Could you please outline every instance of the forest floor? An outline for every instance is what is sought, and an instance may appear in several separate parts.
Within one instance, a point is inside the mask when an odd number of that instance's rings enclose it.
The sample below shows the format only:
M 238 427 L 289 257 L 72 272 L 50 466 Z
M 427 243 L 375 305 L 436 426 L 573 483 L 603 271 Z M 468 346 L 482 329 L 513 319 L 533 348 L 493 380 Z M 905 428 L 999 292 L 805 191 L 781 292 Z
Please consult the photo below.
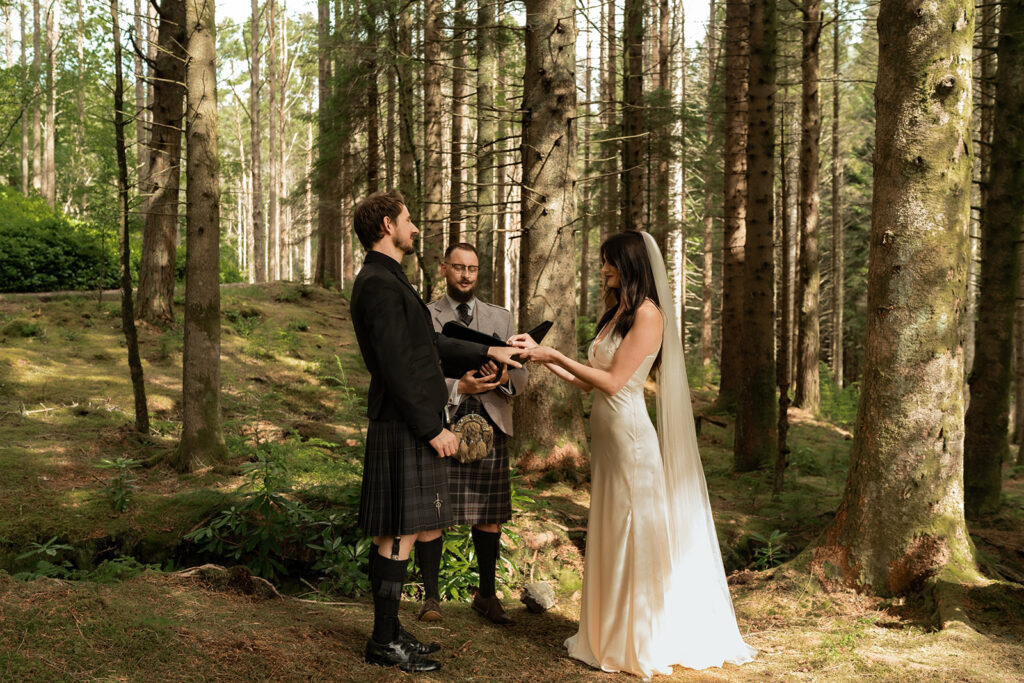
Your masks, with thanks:
M 293 579 L 275 581 L 283 597 L 242 571 L 186 570 L 207 561 L 230 564 L 181 540 L 239 498 L 253 441 L 288 445 L 291 495 L 325 508 L 350 506 L 359 478 L 366 378 L 342 296 L 296 284 L 223 290 L 223 406 L 229 462 L 182 476 L 163 464 L 134 470 L 137 490 L 126 512 L 114 512 L 111 503 L 112 470 L 99 466 L 118 457 L 155 460 L 173 450 L 180 425 L 181 324 L 139 328 L 154 437 L 142 441 L 130 430 L 132 398 L 117 301 L 87 295 L 67 298 L 0 298 L 0 644 L 0 680 L 400 680 L 407 675 L 364 665 L 361 653 L 372 615 L 368 597 L 329 594 Z M 981 567 L 993 582 L 967 592 L 967 614 L 972 628 L 935 629 L 932 606 L 915 598 L 884 600 L 854 593 L 827 593 L 807 575 L 774 564 L 794 555 L 823 530 L 840 499 L 848 463 L 851 427 L 792 410 L 791 461 L 783 494 L 774 501 L 763 473 L 731 473 L 731 424 L 703 423 L 701 450 L 741 631 L 761 653 L 753 663 L 700 672 L 677 670 L 671 680 L 953 680 L 1024 681 L 1024 588 L 1007 580 L 1024 581 L 1024 478 L 1007 477 L 1002 512 L 970 527 Z M 636 679 L 596 673 L 566 657 L 560 643 L 576 630 L 588 497 L 586 474 L 568 467 L 553 471 L 520 473 L 519 490 L 529 497 L 509 526 L 517 537 L 504 552 L 512 560 L 504 598 L 517 623 L 504 629 L 486 624 L 461 601 L 446 602 L 440 625 L 417 624 L 415 601 L 402 602 L 403 622 L 411 631 L 442 643 L 440 680 L 574 681 Z M 559 606 L 543 615 L 530 614 L 517 602 L 519 585 L 530 580 L 547 580 L 556 590 Z M 36 575 L 41 558 L 84 580 L 10 578 Z M 714 387 L 695 386 L 696 412 L 708 411 Z M 320 448 L 298 446 L 313 436 Z

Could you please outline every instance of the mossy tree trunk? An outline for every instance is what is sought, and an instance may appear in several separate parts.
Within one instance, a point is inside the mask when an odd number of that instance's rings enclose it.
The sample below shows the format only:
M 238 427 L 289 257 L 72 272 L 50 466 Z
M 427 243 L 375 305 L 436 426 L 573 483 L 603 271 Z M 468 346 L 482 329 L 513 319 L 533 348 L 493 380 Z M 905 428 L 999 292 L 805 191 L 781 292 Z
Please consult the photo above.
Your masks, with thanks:
M 742 330 L 744 352 L 734 443 L 734 469 L 741 472 L 754 470 L 773 461 L 777 445 L 777 417 L 775 395 L 776 380 L 774 322 L 774 166 L 776 67 L 775 58 L 777 26 L 775 0 L 749 0 L 749 124 L 746 162 L 748 173 Z
M 174 466 L 180 471 L 189 471 L 202 464 L 208 464 L 221 459 L 225 449 L 222 428 L 220 397 L 220 317 L 219 279 L 220 188 L 218 162 L 216 79 L 216 29 L 213 0 L 188 0 L 186 16 L 187 50 L 189 57 L 186 67 L 186 154 L 187 158 L 186 219 L 186 281 L 183 364 L 183 417 L 182 438 L 174 457 Z
M 577 114 L 576 105 L 575 47 L 576 43 L 575 7 L 572 0 L 526 0 L 526 60 L 524 82 L 521 156 L 523 161 L 521 208 L 522 236 L 520 247 L 519 296 L 519 328 L 527 330 L 547 319 L 555 322 L 544 342 L 572 357 L 576 357 L 576 288 L 578 284 L 573 229 L 577 212 L 576 189 Z M 514 402 L 517 442 L 545 453 L 559 445 L 571 444 L 577 448 L 585 440 L 579 391 L 547 371 L 532 372 L 526 393 Z
M 1009 454 L 1009 401 L 1012 373 L 1014 312 L 1019 273 L 1018 242 L 1024 217 L 1024 79 L 1024 0 L 1005 0 L 1001 7 L 997 54 L 996 83 L 988 189 L 981 224 L 981 251 L 979 293 L 975 326 L 975 354 L 969 380 L 970 401 L 965 420 L 965 505 L 968 516 L 975 517 L 998 510 L 1000 503 L 1003 464 Z
M 153 102 L 148 171 L 143 192 L 147 197 L 138 288 L 137 317 L 152 322 L 170 322 L 174 320 L 173 305 L 178 225 L 182 125 L 185 69 L 185 0 L 162 0 L 160 7 L 156 57 L 153 66 Z
M 882 0 L 878 18 L 880 44 L 876 99 L 877 118 L 869 270 L 865 367 L 848 480 L 835 518 L 811 552 L 810 570 L 825 584 L 854 587 L 886 596 L 977 578 L 963 511 L 963 318 L 965 306 L 971 178 L 971 40 L 973 32 L 973 6 L 958 0 L 946 0 L 924 5 Z
M 818 410 L 820 402 L 819 360 L 820 352 L 820 326 L 819 317 L 820 295 L 819 232 L 819 159 L 821 123 L 819 89 L 820 71 L 820 38 L 822 27 L 822 0 L 804 0 L 802 11 L 802 62 L 801 135 L 799 165 L 800 227 L 799 304 L 798 317 L 797 368 L 794 404 L 813 412 Z
M 734 410 L 741 381 L 743 345 L 742 329 L 743 282 L 745 273 L 746 207 L 747 180 L 746 153 L 748 118 L 749 6 L 747 0 L 726 0 L 724 164 L 723 269 L 722 288 L 720 386 L 716 406 L 721 409 Z

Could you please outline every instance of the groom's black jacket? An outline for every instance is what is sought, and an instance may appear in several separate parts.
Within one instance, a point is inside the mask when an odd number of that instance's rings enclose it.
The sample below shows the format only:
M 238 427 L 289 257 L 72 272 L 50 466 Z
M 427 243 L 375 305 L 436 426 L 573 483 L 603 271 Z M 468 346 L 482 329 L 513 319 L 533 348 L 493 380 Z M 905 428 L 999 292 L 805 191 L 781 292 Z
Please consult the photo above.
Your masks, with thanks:
M 417 437 L 428 441 L 440 433 L 444 426 L 443 413 L 448 397 L 440 359 L 470 367 L 481 367 L 486 361 L 487 347 L 441 336 L 435 333 L 428 309 L 407 280 L 398 261 L 378 252 L 367 251 L 363 266 L 355 280 L 350 303 L 352 321 L 362 356 L 371 376 L 368 398 L 367 418 L 378 421 L 403 420 Z

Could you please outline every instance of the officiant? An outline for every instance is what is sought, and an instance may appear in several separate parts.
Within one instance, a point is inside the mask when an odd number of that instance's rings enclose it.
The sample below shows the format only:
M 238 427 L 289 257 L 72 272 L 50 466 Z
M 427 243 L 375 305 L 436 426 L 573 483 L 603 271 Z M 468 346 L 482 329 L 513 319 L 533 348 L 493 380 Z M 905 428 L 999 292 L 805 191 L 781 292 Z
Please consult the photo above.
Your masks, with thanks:
M 506 441 L 513 433 L 512 398 L 527 386 L 527 371 L 489 361 L 480 368 L 467 371 L 459 378 L 446 377 L 449 399 L 449 410 L 453 423 L 477 420 L 483 429 L 493 433 L 490 447 L 482 459 L 447 457 L 451 516 L 455 525 L 472 525 L 472 536 L 478 563 L 480 583 L 472 608 L 494 624 L 509 624 L 511 620 L 496 595 L 495 580 L 500 544 L 501 524 L 511 519 L 510 469 Z M 452 243 L 447 250 L 441 267 L 446 283 L 446 295 L 428 306 L 436 332 L 440 332 L 446 323 L 457 322 L 475 331 L 495 337 L 503 342 L 515 334 L 511 313 L 505 308 L 479 300 L 475 295 L 479 270 L 479 257 L 475 247 L 468 243 Z M 438 580 L 443 542 L 440 530 L 435 538 L 426 541 L 422 535 L 416 542 L 416 557 L 424 580 L 425 596 L 419 619 L 426 621 L 441 620 Z

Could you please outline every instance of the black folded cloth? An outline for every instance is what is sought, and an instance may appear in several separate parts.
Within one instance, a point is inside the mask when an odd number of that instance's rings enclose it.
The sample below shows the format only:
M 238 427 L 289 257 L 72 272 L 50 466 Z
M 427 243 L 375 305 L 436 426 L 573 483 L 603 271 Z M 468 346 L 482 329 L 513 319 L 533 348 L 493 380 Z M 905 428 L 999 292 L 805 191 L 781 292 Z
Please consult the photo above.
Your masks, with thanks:
M 507 342 L 496 335 L 490 335 L 470 328 L 457 321 L 450 321 L 442 327 L 442 334 L 448 337 L 485 345 L 489 347 L 496 346 L 508 346 Z M 462 367 L 455 363 L 451 363 L 443 360 L 443 372 L 446 377 L 455 378 L 461 378 L 466 372 L 479 368 Z M 540 343 L 552 326 L 553 321 L 544 321 L 527 333 L 537 342 Z

